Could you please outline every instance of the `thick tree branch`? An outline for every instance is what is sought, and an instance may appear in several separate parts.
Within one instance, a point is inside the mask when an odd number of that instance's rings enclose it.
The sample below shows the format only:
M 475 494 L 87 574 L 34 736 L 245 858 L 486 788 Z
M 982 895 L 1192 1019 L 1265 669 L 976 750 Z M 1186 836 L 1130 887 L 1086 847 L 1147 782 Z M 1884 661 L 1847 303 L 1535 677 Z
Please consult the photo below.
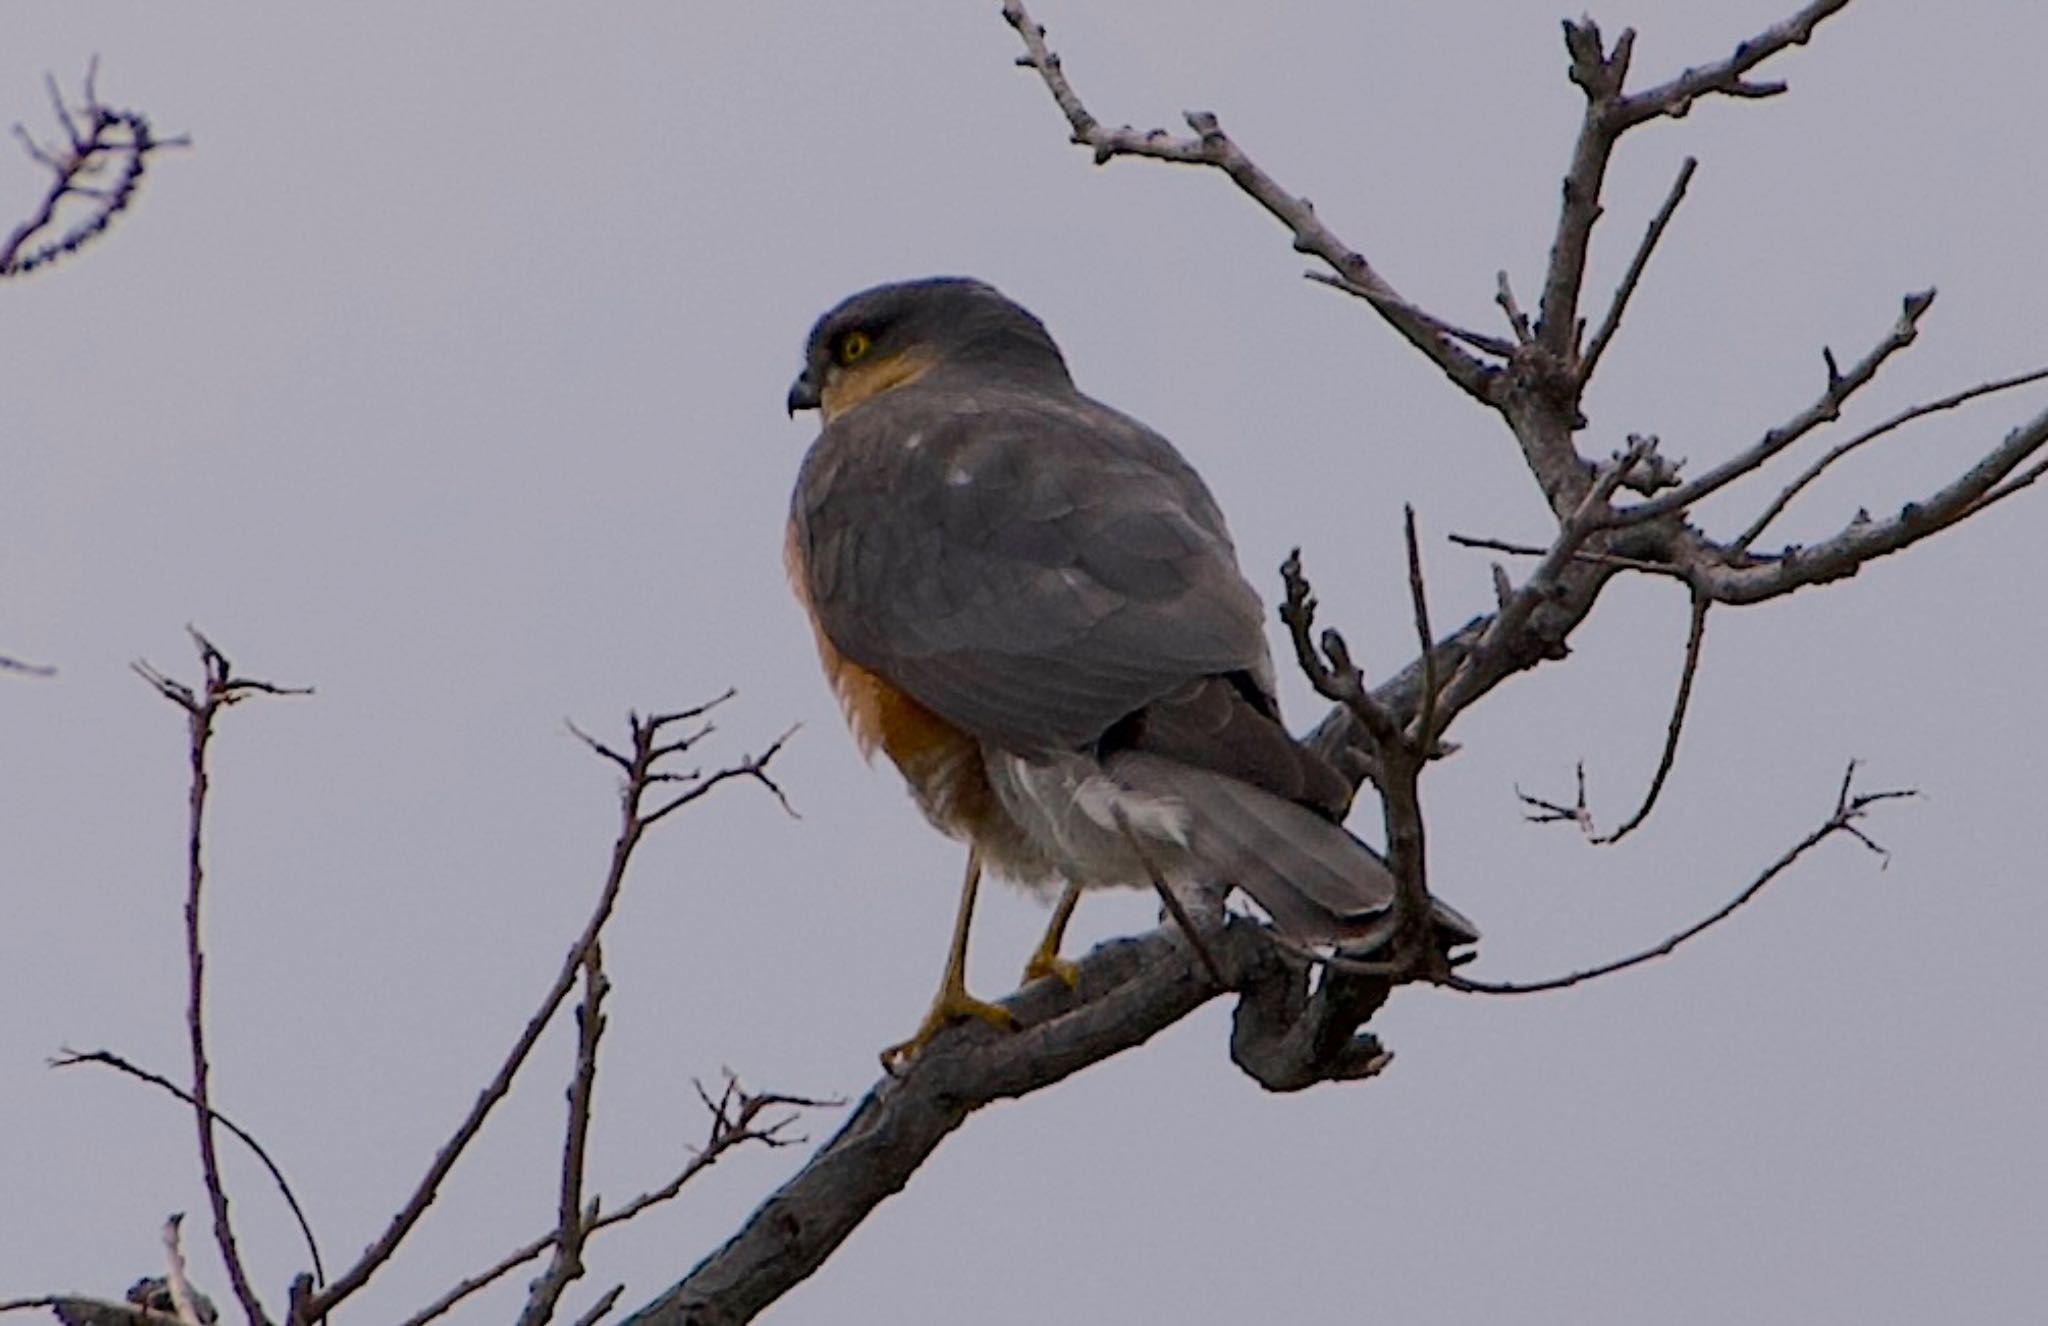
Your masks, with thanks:
M 971 1021 L 940 1035 L 896 1078 L 883 1076 L 835 1136 L 757 1209 L 737 1234 L 656 1301 L 628 1320 L 640 1326 L 723 1326 L 748 1321 L 817 1268 L 874 1207 L 899 1190 L 936 1147 L 975 1110 L 994 1101 L 1024 1096 L 1148 1039 L 1220 993 L 1174 926 L 1103 945 L 1081 961 L 1075 993 L 1056 982 L 1038 982 L 1000 1002 L 1018 1019 L 1020 1030 L 1007 1034 Z M 1214 957 L 1235 985 L 1258 986 L 1285 967 L 1260 926 L 1239 917 L 1204 935 Z

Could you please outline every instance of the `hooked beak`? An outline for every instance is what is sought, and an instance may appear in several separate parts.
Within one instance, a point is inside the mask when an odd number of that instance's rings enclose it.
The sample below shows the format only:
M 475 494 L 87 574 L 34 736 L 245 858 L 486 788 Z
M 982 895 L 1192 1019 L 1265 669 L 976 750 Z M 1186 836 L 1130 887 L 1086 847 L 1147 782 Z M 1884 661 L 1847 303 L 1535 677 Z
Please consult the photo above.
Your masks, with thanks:
M 800 410 L 817 409 L 821 407 L 820 385 L 812 370 L 807 367 L 791 385 L 786 400 L 788 414 L 792 417 Z

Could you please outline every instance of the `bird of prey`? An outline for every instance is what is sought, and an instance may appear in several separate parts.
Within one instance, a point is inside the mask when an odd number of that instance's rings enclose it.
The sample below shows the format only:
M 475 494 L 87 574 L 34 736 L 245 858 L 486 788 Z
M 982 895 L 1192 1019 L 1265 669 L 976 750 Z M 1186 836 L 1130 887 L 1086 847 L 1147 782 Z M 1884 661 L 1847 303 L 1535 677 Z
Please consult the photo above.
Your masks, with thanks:
M 885 752 L 932 823 L 969 846 L 951 951 L 937 997 L 917 1033 L 882 1056 L 894 1069 L 959 1017 L 1011 1025 L 1007 1011 L 968 995 L 963 972 L 971 912 L 983 869 L 1046 893 L 1065 885 L 1024 979 L 1074 977 L 1057 950 L 1080 889 L 1110 885 L 1177 887 L 1241 888 L 1288 937 L 1371 946 L 1394 931 L 1396 882 L 1382 859 L 1340 825 L 1351 791 L 1341 775 L 1282 726 L 1259 597 L 1242 575 L 1223 516 L 1205 483 L 1164 437 L 1077 390 L 1057 346 L 1037 318 L 984 282 L 959 277 L 881 285 L 848 297 L 814 323 L 787 409 L 819 409 L 824 426 L 804 459 L 793 495 L 785 548 L 792 585 L 813 626 L 824 670 L 864 753 Z M 1436 929 L 1451 944 L 1477 939 L 1471 924 L 1439 904 Z

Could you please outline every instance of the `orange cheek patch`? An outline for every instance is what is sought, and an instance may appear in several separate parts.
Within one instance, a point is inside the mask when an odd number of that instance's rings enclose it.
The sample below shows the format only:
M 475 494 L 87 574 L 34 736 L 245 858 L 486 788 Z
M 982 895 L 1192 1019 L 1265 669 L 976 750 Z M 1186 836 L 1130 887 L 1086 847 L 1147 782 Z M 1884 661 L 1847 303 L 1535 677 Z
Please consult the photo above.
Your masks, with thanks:
M 928 353 L 913 350 L 855 366 L 830 370 L 820 394 L 821 411 L 827 423 L 882 392 L 913 382 L 931 368 L 932 360 Z

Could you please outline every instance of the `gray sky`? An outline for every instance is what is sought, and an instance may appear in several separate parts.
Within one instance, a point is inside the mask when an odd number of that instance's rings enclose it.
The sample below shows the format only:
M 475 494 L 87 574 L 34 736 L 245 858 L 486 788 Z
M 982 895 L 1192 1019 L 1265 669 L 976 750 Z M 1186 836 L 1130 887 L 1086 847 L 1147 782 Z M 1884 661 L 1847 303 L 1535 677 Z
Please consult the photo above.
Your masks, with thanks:
M 372 1238 L 526 1018 L 600 882 L 615 815 L 612 777 L 563 733 L 740 686 L 712 761 L 806 724 L 778 767 L 802 820 L 737 787 L 647 844 L 608 950 L 614 993 L 591 1183 L 614 1202 L 665 1180 L 702 1132 L 689 1081 L 731 1065 L 756 1087 L 856 1096 L 924 1008 L 943 955 L 960 855 L 845 738 L 780 567 L 785 494 L 814 425 L 781 412 L 809 320 L 871 281 L 943 271 L 983 275 L 1045 317 L 1086 388 L 1174 437 L 1217 489 L 1259 586 L 1298 541 L 1332 620 L 1382 675 L 1411 654 L 1397 517 L 1419 508 L 1438 619 L 1457 622 L 1489 603 L 1487 557 L 1445 545 L 1446 531 L 1541 539 L 1546 516 L 1507 436 L 1354 302 L 1303 281 L 1283 234 L 1217 176 L 1081 155 L 990 4 L 39 6 L 9 11 L 0 111 L 44 131 L 43 71 L 73 80 L 97 51 L 103 93 L 197 144 L 156 164 L 134 214 L 79 262 L 0 289 L 10 385 L 0 396 L 0 650 L 59 665 L 54 681 L 0 680 L 0 1293 L 119 1290 L 155 1265 L 161 1216 L 191 1210 L 195 1274 L 222 1300 L 185 1113 L 134 1084 L 40 1067 L 55 1048 L 111 1046 L 173 1073 L 182 1061 L 179 856 L 185 790 L 180 717 L 126 671 L 135 656 L 189 674 L 183 623 L 199 623 L 248 671 L 320 694 L 231 712 L 219 742 L 210 933 L 217 1099 L 284 1160 L 337 1262 Z M 1377 1023 L 1400 1059 L 1373 1084 L 1270 1098 L 1228 1064 L 1226 1003 L 1042 1096 L 982 1113 L 773 1315 L 776 1321 L 1239 1321 L 1356 1310 L 1376 1321 L 2018 1321 L 2048 1297 L 2046 965 L 2042 493 L 1831 588 L 1713 618 L 1686 750 L 1657 819 L 1609 852 L 1519 821 L 1514 786 L 1564 794 L 1582 757 L 1605 822 L 1629 810 L 1657 756 L 1686 613 L 1668 584 L 1615 586 L 1563 665 L 1508 684 L 1459 725 L 1465 749 L 1426 782 L 1438 886 L 1488 931 L 1479 974 L 1539 978 L 1649 944 L 1718 904 L 1825 815 L 1845 760 L 1929 794 L 1874 821 L 1891 864 L 1834 841 L 1733 922 L 1666 963 L 1581 990 L 1517 1002 L 1404 990 Z M 1769 71 L 1794 89 L 1771 103 L 1716 102 L 1630 138 L 1617 162 L 1594 275 L 1605 291 L 1686 152 L 1701 170 L 1590 401 L 1589 452 L 1649 431 L 1699 467 L 1813 400 L 1823 344 L 1860 355 L 1914 288 L 1941 287 L 1921 340 L 1852 410 L 1851 423 L 2048 359 L 2039 72 L 2048 8 L 1996 0 L 1924 8 L 1863 1 Z M 1042 2 L 1057 50 L 1101 117 L 1155 124 L 1204 106 L 1415 300 L 1489 330 L 1497 267 L 1533 298 L 1576 115 L 1551 4 Z M 355 1318 L 390 1320 L 549 1225 L 567 1042 L 559 1035 Z M 2038 393 L 1939 417 L 1848 464 L 1783 527 L 1808 539 L 1933 487 L 2045 403 Z M 580 1304 L 619 1279 L 637 1304 L 720 1240 L 802 1153 L 735 1154 L 664 1212 L 599 1242 Z M 1645 77 L 1722 55 L 1792 0 L 1600 4 L 1609 32 L 1634 22 Z M 297 1259 L 295 1236 L 258 1170 L 230 1158 L 245 1247 L 275 1308 Z M 974 985 L 1006 991 L 1043 920 L 1028 898 L 997 890 L 975 933 Z M 1091 897 L 1074 932 L 1083 943 L 1151 924 L 1145 898 Z M 1727 532 L 1764 499 L 1746 488 L 1701 512 Z M 0 168 L 11 218 L 41 184 L 20 161 Z M 505 1320 L 524 1275 L 465 1319 Z

